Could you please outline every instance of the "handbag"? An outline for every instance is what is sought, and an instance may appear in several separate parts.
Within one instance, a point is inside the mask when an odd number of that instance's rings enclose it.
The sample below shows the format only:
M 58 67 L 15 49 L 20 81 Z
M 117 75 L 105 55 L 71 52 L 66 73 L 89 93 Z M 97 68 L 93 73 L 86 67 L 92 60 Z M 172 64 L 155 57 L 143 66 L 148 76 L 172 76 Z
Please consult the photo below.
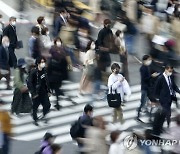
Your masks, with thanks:
M 121 104 L 121 96 L 119 92 L 118 94 L 116 90 L 115 89 L 115 94 L 112 93 L 112 85 L 111 87 L 110 94 L 107 94 L 107 99 L 109 107 L 115 108 L 119 108 Z

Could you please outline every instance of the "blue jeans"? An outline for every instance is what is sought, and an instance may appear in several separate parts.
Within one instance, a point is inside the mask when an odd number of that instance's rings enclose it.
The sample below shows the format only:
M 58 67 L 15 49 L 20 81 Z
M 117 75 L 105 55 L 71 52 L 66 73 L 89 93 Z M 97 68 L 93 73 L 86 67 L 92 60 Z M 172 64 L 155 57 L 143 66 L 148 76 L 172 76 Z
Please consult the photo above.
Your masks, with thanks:
M 141 110 L 145 105 L 147 101 L 147 91 L 145 90 L 141 90 L 141 103 L 139 108 L 138 109 L 138 117 L 139 119 L 140 115 Z
M 125 35 L 125 40 L 127 51 L 129 54 L 134 54 L 135 53 L 134 48 L 134 43 L 135 39 L 134 38 L 135 36 L 130 34 L 126 34 L 128 35 Z
M 2 154 L 9 154 L 9 149 L 10 139 L 8 135 L 4 133 L 3 134 L 3 141 Z

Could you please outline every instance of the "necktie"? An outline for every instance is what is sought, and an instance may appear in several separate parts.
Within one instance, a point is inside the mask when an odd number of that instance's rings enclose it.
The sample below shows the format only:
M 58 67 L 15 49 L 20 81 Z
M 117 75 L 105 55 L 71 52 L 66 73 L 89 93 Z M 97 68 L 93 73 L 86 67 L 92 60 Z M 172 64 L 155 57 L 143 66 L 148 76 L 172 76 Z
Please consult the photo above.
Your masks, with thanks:
M 168 77 L 169 87 L 171 95 L 174 95 L 174 91 L 172 85 L 171 79 L 172 78 Z

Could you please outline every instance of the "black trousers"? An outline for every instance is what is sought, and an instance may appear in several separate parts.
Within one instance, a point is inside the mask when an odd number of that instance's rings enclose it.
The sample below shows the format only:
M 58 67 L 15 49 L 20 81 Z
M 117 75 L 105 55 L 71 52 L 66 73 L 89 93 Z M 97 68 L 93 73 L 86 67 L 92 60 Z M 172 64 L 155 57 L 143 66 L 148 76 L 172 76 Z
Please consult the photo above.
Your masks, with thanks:
M 33 99 L 32 98 L 33 104 L 33 114 L 32 112 L 34 121 L 37 121 L 38 120 L 37 115 L 37 111 L 40 104 L 43 106 L 43 114 L 45 117 L 50 110 L 50 106 L 51 106 L 49 99 L 48 94 L 40 94 L 37 98 Z

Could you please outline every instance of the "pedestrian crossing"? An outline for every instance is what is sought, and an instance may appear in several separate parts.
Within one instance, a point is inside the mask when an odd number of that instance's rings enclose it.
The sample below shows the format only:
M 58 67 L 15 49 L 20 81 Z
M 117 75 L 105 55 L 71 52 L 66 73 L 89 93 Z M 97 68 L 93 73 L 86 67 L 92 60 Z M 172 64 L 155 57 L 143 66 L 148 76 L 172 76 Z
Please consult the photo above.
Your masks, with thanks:
M 123 108 L 124 117 L 125 123 L 122 125 L 118 124 L 112 124 L 112 117 L 113 109 L 108 107 L 106 100 L 93 100 L 91 96 L 86 95 L 81 98 L 77 97 L 78 90 L 79 86 L 79 83 L 74 83 L 67 81 L 63 83 L 62 88 L 67 96 L 71 97 L 73 101 L 77 103 L 76 105 L 72 104 L 69 100 L 60 99 L 60 103 L 63 107 L 59 112 L 53 108 L 53 104 L 56 99 L 54 96 L 49 97 L 52 104 L 51 112 L 49 113 L 47 117 L 49 120 L 48 125 L 40 121 L 40 126 L 36 126 L 31 122 L 33 122 L 32 118 L 30 114 L 25 114 L 20 117 L 12 117 L 13 130 L 13 134 L 14 134 L 13 138 L 17 140 L 30 141 L 38 140 L 42 139 L 43 135 L 48 131 L 52 133 L 57 136 L 55 142 L 60 144 L 69 142 L 73 142 L 69 133 L 70 125 L 76 120 L 77 120 L 80 115 L 82 115 L 85 104 L 90 103 L 94 106 L 94 111 L 93 116 L 103 116 L 108 123 L 106 128 L 110 130 L 120 129 L 118 130 L 133 131 L 131 130 L 137 131 L 144 130 L 145 127 L 148 127 L 136 121 L 135 118 L 138 115 L 136 110 L 140 103 L 140 85 L 131 86 L 132 94 L 131 96 L 122 108 Z M 11 95 L 1 98 L 8 103 L 4 107 L 10 111 L 10 103 L 12 102 L 13 94 L 13 90 L 8 91 L 4 90 L 1 90 L 0 93 L 5 93 Z M 172 106 L 173 111 L 172 113 L 172 117 L 177 113 L 176 108 L 174 103 Z M 148 123 L 148 116 L 142 116 L 141 120 Z M 0 81 L 0 89 L 5 88 L 5 83 Z M 176 123 L 172 122 L 172 126 Z M 177 98 L 180 98 L 179 94 Z

